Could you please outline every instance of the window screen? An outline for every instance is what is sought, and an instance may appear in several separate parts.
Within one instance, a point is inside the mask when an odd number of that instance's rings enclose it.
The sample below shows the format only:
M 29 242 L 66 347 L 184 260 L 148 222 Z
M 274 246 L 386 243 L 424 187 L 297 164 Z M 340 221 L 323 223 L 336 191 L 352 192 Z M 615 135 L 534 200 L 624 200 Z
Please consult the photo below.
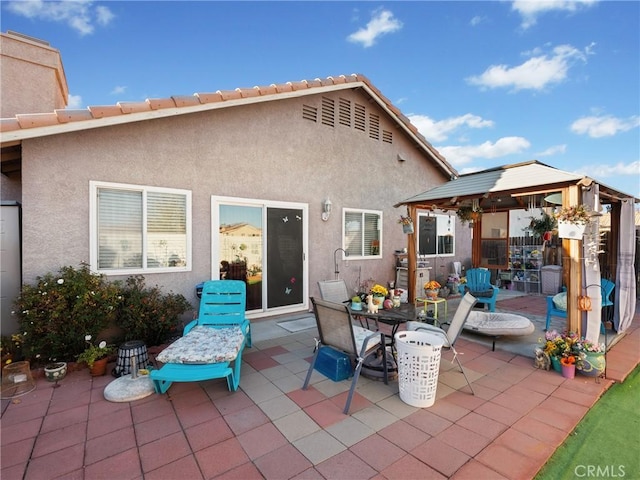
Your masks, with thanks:
M 92 232 L 96 237 L 92 244 L 97 251 L 92 252 L 92 264 L 97 270 L 114 273 L 123 270 L 129 273 L 181 268 L 190 269 L 190 192 L 186 191 L 143 187 L 92 184 L 92 193 L 95 197 Z
M 381 235 L 382 213 L 378 211 L 370 211 L 349 209 L 345 209 L 343 216 L 344 220 L 343 225 L 343 248 L 349 253 L 349 258 L 360 257 L 360 258 L 381 257 Z

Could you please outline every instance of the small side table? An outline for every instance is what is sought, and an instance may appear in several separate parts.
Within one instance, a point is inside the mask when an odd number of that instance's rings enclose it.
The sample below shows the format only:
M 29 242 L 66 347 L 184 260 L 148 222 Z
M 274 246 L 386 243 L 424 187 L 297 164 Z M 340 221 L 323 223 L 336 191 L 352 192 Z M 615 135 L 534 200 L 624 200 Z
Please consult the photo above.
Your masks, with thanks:
M 440 303 L 444 303 L 444 320 L 447 321 L 448 309 L 448 304 L 446 298 L 438 298 L 434 299 L 423 297 L 417 297 L 415 302 L 417 307 L 421 302 L 423 305 L 424 311 L 426 314 L 428 305 L 433 305 L 434 313 L 432 317 L 439 321 L 438 308 Z

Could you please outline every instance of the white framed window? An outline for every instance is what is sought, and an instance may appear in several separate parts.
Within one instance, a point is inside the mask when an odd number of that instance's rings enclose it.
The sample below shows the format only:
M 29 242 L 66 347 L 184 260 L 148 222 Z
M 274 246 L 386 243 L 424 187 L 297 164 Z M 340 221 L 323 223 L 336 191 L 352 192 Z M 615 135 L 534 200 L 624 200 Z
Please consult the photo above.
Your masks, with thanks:
M 361 259 L 382 258 L 382 253 L 381 249 L 382 241 L 382 211 L 344 208 L 343 211 L 343 231 L 342 235 L 343 239 L 343 248 L 348 254 L 348 259 Z
M 191 253 L 192 235 L 192 206 L 191 191 L 178 189 L 90 181 L 90 263 L 92 270 L 109 275 L 155 273 L 185 271 L 190 271 L 192 267 Z
M 450 215 L 418 213 L 417 250 L 418 255 L 423 257 L 434 256 L 454 256 L 455 252 L 455 217 Z

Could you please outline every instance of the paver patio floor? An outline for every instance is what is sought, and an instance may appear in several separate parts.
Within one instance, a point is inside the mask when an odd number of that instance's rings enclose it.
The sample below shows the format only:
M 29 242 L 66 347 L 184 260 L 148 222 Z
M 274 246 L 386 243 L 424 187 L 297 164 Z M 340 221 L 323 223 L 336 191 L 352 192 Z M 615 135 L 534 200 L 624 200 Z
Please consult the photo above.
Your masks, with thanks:
M 35 391 L 12 400 L 2 400 L 1 437 L 1 476 L 3 480 L 72 479 L 319 479 L 531 479 L 613 381 L 622 381 L 640 361 L 640 324 L 637 312 L 631 329 L 607 354 L 607 379 L 577 376 L 569 381 L 556 372 L 536 370 L 530 357 L 511 353 L 463 338 L 456 344 L 476 394 L 472 395 L 448 352 L 443 355 L 435 405 L 427 408 L 414 408 L 399 399 L 397 382 L 385 383 L 360 377 L 349 416 L 341 413 L 350 381 L 334 382 L 314 372 L 311 389 L 300 390 L 313 352 L 315 328 L 264 340 L 254 336 L 254 346 L 244 352 L 240 390 L 228 392 L 225 379 L 191 383 L 175 383 L 164 396 L 155 394 L 133 402 L 115 403 L 104 400 L 103 391 L 114 377 L 91 377 L 86 369 L 69 373 L 57 389 L 40 377 Z M 527 312 L 528 297 L 522 297 L 521 306 L 511 298 L 508 310 Z

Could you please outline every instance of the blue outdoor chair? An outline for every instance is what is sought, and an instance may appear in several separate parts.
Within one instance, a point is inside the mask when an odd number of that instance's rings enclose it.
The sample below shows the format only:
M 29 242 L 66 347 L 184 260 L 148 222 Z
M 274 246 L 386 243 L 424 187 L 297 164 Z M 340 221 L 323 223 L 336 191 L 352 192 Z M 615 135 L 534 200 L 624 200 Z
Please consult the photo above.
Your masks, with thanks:
M 545 331 L 549 329 L 551 316 L 555 316 L 567 319 L 566 305 L 564 310 L 557 308 L 553 301 L 554 296 L 546 296 L 547 306 Z M 601 281 L 602 309 L 615 305 L 611 299 L 611 295 L 615 287 L 615 284 L 609 280 L 603 278 Z M 604 324 L 602 322 L 600 330 L 603 335 L 605 332 Z
M 491 273 L 488 269 L 482 268 L 473 268 L 466 271 L 466 277 L 465 291 L 471 293 L 476 299 L 478 304 L 487 304 L 490 312 L 495 312 L 497 296 L 499 292 L 499 288 L 490 283 Z
M 184 382 L 201 381 L 218 378 L 226 378 L 229 390 L 234 391 L 239 387 L 243 348 L 247 345 L 251 347 L 250 322 L 245 316 L 246 304 L 246 282 L 237 280 L 215 280 L 205 282 L 203 286 L 198 318 L 185 326 L 183 336 L 163 350 L 155 359 L 164 365 L 159 369 L 151 371 L 150 375 L 157 393 L 165 393 L 173 382 Z

